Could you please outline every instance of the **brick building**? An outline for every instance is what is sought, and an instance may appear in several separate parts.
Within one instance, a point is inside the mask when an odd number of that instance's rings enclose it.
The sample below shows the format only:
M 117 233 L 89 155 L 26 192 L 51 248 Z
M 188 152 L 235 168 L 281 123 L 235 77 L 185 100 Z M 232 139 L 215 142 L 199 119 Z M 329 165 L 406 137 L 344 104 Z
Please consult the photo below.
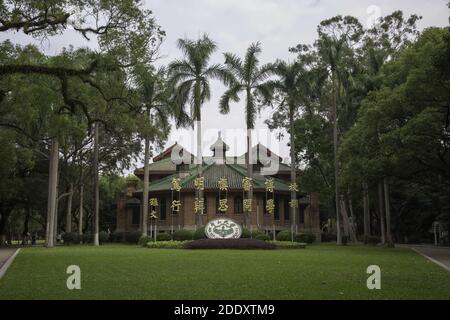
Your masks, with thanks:
M 247 176 L 247 169 L 245 163 L 246 154 L 238 157 L 227 157 L 226 153 L 229 148 L 221 138 L 220 133 L 217 141 L 211 146 L 212 156 L 203 157 L 204 197 L 204 215 L 195 214 L 195 201 L 196 197 L 194 181 L 197 176 L 196 158 L 180 145 L 176 143 L 160 154 L 155 157 L 150 165 L 150 176 L 149 199 L 156 198 L 159 206 L 153 208 L 156 212 L 156 223 L 158 232 L 182 229 L 195 229 L 199 218 L 203 225 L 212 219 L 225 215 L 244 225 L 245 221 L 243 203 L 245 196 L 243 189 L 243 178 Z M 291 217 L 289 204 L 290 198 L 290 166 L 281 162 L 281 158 L 259 143 L 252 149 L 253 161 L 253 200 L 252 210 L 246 219 L 248 229 L 273 230 L 291 229 Z M 117 232 L 126 232 L 139 230 L 141 222 L 142 198 L 142 190 L 137 190 L 137 181 L 128 181 L 127 189 L 118 200 L 117 213 Z M 299 206 L 296 210 L 296 232 L 312 232 L 320 239 L 319 203 L 317 194 L 303 194 L 299 192 L 298 197 Z M 267 159 L 276 160 L 277 170 L 268 174 L 264 171 L 267 167 Z M 219 192 L 218 180 L 226 177 L 228 184 L 227 192 Z M 274 193 L 266 192 L 265 181 L 273 177 L 274 185 Z M 179 178 L 181 183 L 181 191 L 172 191 L 172 178 Z M 266 208 L 268 199 L 274 199 L 274 210 L 271 215 Z M 227 198 L 227 208 L 225 212 L 220 212 L 220 200 Z M 172 210 L 172 200 L 178 200 L 181 205 L 178 212 Z M 143 168 L 135 169 L 135 175 L 143 181 Z M 155 224 L 155 219 L 148 223 Z

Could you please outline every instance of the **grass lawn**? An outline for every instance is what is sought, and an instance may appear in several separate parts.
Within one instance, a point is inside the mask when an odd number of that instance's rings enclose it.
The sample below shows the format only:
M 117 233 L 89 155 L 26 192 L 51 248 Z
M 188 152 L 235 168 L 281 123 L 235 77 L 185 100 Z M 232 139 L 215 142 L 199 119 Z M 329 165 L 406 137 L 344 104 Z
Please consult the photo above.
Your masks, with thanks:
M 99 248 L 88 246 L 57 247 L 53 249 L 39 248 L 23 248 L 0 283 L 0 300 L 5 299 L 450 299 L 450 273 L 408 249 L 400 248 L 395 249 L 357 246 L 337 247 L 333 245 L 313 245 L 303 250 L 242 251 L 232 250 L 191 250 L 148 249 L 135 246 L 120 246 L 106 245 Z M 381 266 L 381 290 L 368 290 L 366 286 L 366 268 L 373 264 Z M 81 267 L 81 290 L 68 290 L 66 286 L 66 267 L 73 264 Z

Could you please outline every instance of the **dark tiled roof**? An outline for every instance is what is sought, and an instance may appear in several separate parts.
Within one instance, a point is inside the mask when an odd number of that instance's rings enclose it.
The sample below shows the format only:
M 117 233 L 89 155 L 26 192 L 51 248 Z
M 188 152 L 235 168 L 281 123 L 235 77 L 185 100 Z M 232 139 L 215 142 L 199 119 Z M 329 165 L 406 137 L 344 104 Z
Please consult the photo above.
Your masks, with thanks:
M 242 189 L 242 179 L 248 175 L 245 166 L 234 164 L 233 165 L 227 164 L 211 164 L 203 167 L 203 175 L 205 178 L 205 189 L 218 189 L 218 180 L 221 178 L 227 178 L 229 189 Z M 171 182 L 174 177 L 179 177 L 178 174 L 173 174 L 150 183 L 149 191 L 166 191 L 171 189 Z M 194 189 L 194 181 L 196 177 L 197 169 L 195 165 L 190 169 L 189 176 L 181 179 L 182 188 L 187 189 Z M 253 178 L 253 185 L 254 189 L 265 189 L 265 181 L 266 177 L 258 173 L 254 173 Z M 280 179 L 274 178 L 275 191 L 289 191 L 289 187 L 288 182 Z

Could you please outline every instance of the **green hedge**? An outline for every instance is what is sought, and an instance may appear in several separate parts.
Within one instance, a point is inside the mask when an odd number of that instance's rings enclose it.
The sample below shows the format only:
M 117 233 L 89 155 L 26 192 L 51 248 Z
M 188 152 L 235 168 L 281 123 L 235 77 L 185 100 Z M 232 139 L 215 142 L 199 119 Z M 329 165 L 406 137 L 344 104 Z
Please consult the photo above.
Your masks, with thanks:
M 125 235 L 125 240 L 127 243 L 134 244 L 138 244 L 140 239 L 142 235 L 142 232 L 138 231 L 133 231 L 131 232 L 127 232 Z
M 168 249 L 181 249 L 185 246 L 183 245 L 191 241 L 159 241 L 155 242 L 148 242 L 146 245 L 147 248 L 151 248 Z
M 251 233 L 249 229 L 245 228 L 242 228 L 242 231 L 241 238 L 249 238 L 251 237 Z
M 288 230 L 282 230 L 284 231 L 280 231 L 276 236 L 276 240 L 279 241 L 292 241 L 292 235 L 290 231 Z
M 311 244 L 316 240 L 316 236 L 313 234 L 304 234 L 300 233 L 300 234 L 295 235 L 294 240 L 297 242 Z
M 156 236 L 156 241 L 171 241 L 172 239 L 171 235 L 169 233 L 165 233 L 165 232 L 163 233 L 158 233 Z
M 193 237 L 194 240 L 202 239 L 206 239 L 207 237 L 205 233 L 205 227 L 201 227 L 199 228 L 194 232 Z
M 274 244 L 277 249 L 302 249 L 306 248 L 306 243 L 293 242 L 289 241 L 268 241 L 273 244 Z
M 107 232 L 103 231 L 99 232 L 99 242 L 102 243 L 110 242 L 110 236 Z
M 182 229 L 183 230 L 178 230 L 174 232 L 172 236 L 173 240 L 178 241 L 183 241 L 192 240 L 193 238 L 194 233 L 190 230 Z
M 267 235 L 263 233 L 257 233 L 259 234 L 256 234 L 256 236 L 252 237 L 257 240 L 269 241 L 270 239 L 271 238 Z
M 77 244 L 81 243 L 80 242 L 80 237 L 78 233 L 72 232 L 68 232 L 70 233 L 64 233 L 62 236 L 63 242 L 64 240 L 64 245 Z

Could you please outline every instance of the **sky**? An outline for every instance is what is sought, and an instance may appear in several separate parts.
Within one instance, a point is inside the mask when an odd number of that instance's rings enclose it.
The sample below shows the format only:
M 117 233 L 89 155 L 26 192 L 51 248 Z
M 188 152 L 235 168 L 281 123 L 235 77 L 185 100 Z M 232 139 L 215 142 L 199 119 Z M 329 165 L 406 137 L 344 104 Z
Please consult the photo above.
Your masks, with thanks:
M 218 49 L 211 59 L 211 63 L 223 63 L 223 52 L 231 52 L 243 57 L 247 48 L 253 42 L 260 41 L 262 45 L 261 63 L 273 62 L 277 59 L 291 60 L 296 57 L 287 50 L 300 43 L 311 44 L 316 38 L 317 25 L 323 20 L 336 15 L 354 15 L 365 26 L 372 23 L 377 17 L 387 15 L 400 8 L 406 16 L 415 13 L 424 17 L 418 24 L 420 30 L 430 26 L 448 26 L 449 11 L 446 6 L 447 0 L 312 0 L 145 0 L 143 5 L 153 11 L 158 24 L 165 30 L 167 35 L 161 47 L 160 53 L 161 57 L 155 64 L 166 65 L 176 58 L 180 58 L 181 54 L 176 45 L 176 40 L 184 37 L 195 39 L 206 33 L 217 43 Z M 202 107 L 203 155 L 210 155 L 209 147 L 215 140 L 219 130 L 230 149 L 228 155 L 239 155 L 245 152 L 245 123 L 244 98 L 238 103 L 232 105 L 229 115 L 221 115 L 218 110 L 218 102 L 225 89 L 222 84 L 214 80 L 211 86 L 212 93 L 211 100 Z M 9 33 L 0 35 L 0 41 L 10 38 L 13 42 L 22 44 L 34 42 L 45 52 L 51 55 L 56 54 L 65 46 L 72 44 L 76 47 L 80 44 L 86 45 L 85 41 L 73 31 L 69 31 L 60 36 L 40 41 L 18 33 Z M 271 110 L 263 110 L 257 120 L 253 137 L 253 145 L 260 141 L 286 160 L 290 154 L 287 144 L 289 137 L 287 133 L 280 142 L 276 137 L 276 132 L 270 132 L 263 121 L 271 115 Z M 192 130 L 172 130 L 166 147 L 177 141 L 191 151 L 195 152 L 195 136 Z

